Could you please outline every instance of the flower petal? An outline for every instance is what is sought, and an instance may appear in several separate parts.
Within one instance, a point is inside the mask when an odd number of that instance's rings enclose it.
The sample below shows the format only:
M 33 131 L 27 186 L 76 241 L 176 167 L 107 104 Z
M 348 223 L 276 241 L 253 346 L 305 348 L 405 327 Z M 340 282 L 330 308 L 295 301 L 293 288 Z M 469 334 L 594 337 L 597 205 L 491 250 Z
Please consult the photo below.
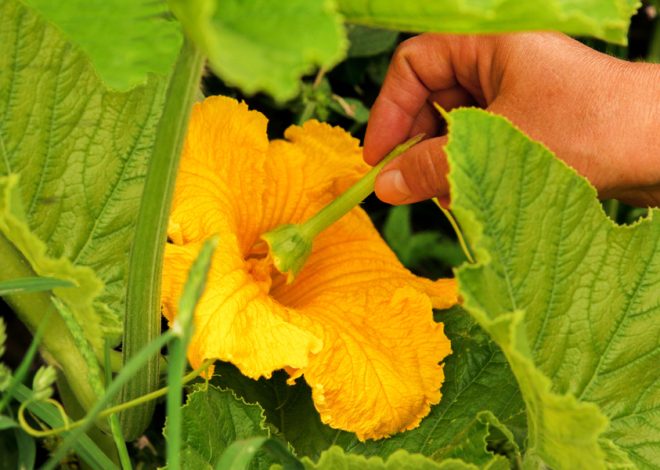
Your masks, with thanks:
M 192 367 L 198 367 L 206 359 L 213 358 L 234 363 L 243 374 L 255 379 L 262 376 L 270 377 L 273 371 L 289 366 L 299 368 L 307 366 L 310 355 L 319 351 L 322 345 L 320 336 L 297 326 L 299 313 L 278 303 L 268 295 L 268 283 L 258 276 L 262 273 L 252 273 L 237 253 L 237 240 L 230 234 L 226 234 L 217 248 L 207 280 L 208 286 L 196 307 L 193 337 L 187 354 Z M 163 282 L 163 304 L 165 316 L 171 321 L 178 308 L 178 302 L 189 268 L 201 247 L 199 243 L 180 246 L 168 244 L 165 255 Z
M 444 379 L 442 367 L 438 363 L 450 353 L 450 344 L 443 332 L 443 326 L 433 321 L 429 298 L 412 288 L 402 287 L 387 297 L 373 295 L 369 292 L 336 295 L 334 299 L 327 295 L 322 302 L 313 302 L 301 310 L 306 319 L 320 326 L 324 332 L 324 349 L 310 360 L 309 365 L 301 371 L 312 389 L 314 402 L 323 422 L 333 427 L 355 432 L 360 440 L 382 438 L 401 431 L 417 427 L 420 421 L 441 398 L 440 387 Z
M 313 215 L 321 208 L 354 183 L 371 168 L 364 163 L 358 140 L 339 128 L 315 121 L 308 121 L 301 127 L 292 125 L 285 133 L 286 140 L 278 140 L 271 142 L 265 172 L 270 176 L 264 194 L 264 224 L 269 230 L 281 224 L 302 222 Z
M 344 292 L 355 290 L 367 290 L 387 298 L 398 288 L 407 285 L 427 294 L 431 299 L 434 308 L 447 308 L 457 303 L 457 287 L 454 279 L 442 279 L 434 281 L 418 277 L 402 266 L 397 257 L 382 239 L 366 214 L 362 209 L 356 208 L 323 232 L 315 239 L 312 254 L 292 285 L 281 284 L 274 287 L 272 295 L 284 304 L 297 307 L 327 293 Z
M 168 234 L 176 244 L 200 241 L 223 229 L 229 229 L 232 233 L 239 234 L 241 250 L 244 254 L 264 230 L 260 223 L 262 210 L 261 195 L 264 191 L 266 181 L 265 164 L 269 144 L 266 133 L 267 120 L 261 113 L 248 110 L 247 105 L 225 97 L 211 97 L 194 106 L 177 178 Z

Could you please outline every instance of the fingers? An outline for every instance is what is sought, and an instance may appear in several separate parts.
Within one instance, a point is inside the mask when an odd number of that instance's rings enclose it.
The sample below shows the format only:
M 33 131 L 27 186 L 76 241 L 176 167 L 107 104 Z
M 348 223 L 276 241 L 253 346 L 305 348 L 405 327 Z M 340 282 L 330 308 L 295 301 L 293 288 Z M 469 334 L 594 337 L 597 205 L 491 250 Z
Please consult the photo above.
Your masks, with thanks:
M 448 200 L 448 184 L 446 179 L 448 167 L 443 148 L 447 140 L 446 136 L 426 140 L 413 147 L 385 167 L 376 180 L 375 189 L 376 195 L 383 201 L 394 205 L 411 203 L 437 196 L 446 204 Z
M 365 138 L 364 157 L 366 162 L 373 165 L 382 159 L 384 155 L 397 145 L 421 130 L 431 136 L 435 135 L 433 124 L 436 119 L 431 102 L 436 102 L 448 110 L 458 106 L 473 105 L 475 101 L 484 104 L 479 81 L 480 70 L 477 66 L 477 58 L 483 56 L 488 48 L 483 45 L 477 47 L 475 37 L 431 34 L 425 34 L 405 41 L 396 50 L 387 73 L 382 89 L 372 109 Z M 482 38 L 480 43 L 487 44 L 487 39 Z M 483 63 L 490 64 L 487 59 Z

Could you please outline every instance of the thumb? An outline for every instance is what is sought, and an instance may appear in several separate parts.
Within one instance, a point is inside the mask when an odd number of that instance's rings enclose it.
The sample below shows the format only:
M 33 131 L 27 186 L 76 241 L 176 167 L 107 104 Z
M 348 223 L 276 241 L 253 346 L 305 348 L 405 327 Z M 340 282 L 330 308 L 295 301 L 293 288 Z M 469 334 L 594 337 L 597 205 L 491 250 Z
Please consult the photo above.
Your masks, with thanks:
M 447 137 L 443 136 L 426 140 L 416 145 L 390 163 L 381 171 L 376 180 L 375 187 L 376 196 L 384 202 L 397 205 L 411 203 L 431 198 L 437 196 L 446 205 L 448 201 L 449 190 L 447 181 L 448 165 L 443 148 L 447 141 Z

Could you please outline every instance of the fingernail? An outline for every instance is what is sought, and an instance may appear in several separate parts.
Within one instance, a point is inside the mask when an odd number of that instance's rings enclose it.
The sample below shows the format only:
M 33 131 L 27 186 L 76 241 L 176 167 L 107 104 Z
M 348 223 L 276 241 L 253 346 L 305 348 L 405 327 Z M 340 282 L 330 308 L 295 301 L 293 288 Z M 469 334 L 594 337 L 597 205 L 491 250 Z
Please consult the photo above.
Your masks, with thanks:
M 411 196 L 411 192 L 400 170 L 394 169 L 385 172 L 379 175 L 377 183 L 379 196 L 384 200 L 390 203 L 395 204 L 403 203 L 405 201 Z

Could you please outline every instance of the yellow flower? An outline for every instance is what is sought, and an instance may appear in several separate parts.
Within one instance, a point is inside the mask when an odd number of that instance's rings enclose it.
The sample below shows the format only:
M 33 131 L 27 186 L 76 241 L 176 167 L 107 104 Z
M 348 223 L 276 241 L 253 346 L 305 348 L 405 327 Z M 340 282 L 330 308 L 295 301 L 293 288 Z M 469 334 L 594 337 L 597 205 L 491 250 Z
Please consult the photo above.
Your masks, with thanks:
M 178 176 L 169 228 L 163 275 L 163 312 L 170 322 L 176 314 L 177 303 L 190 266 L 205 239 L 217 233 L 219 240 L 205 291 L 196 309 L 194 334 L 188 353 L 193 368 L 210 358 L 232 362 L 249 378 L 270 377 L 273 371 L 284 368 L 294 380 L 303 376 L 312 389 L 313 399 L 322 421 L 333 427 L 354 432 L 361 439 L 380 438 L 415 427 L 441 397 L 440 388 L 444 378 L 441 361 L 450 353 L 450 344 L 443 332 L 443 325 L 433 322 L 432 307 L 447 308 L 458 301 L 454 280 L 431 281 L 414 276 L 401 265 L 360 208 L 354 209 L 315 239 L 311 256 L 291 285 L 273 267 L 258 237 L 281 224 L 303 222 L 357 181 L 369 168 L 362 160 L 358 142 L 341 129 L 313 121 L 287 129 L 284 140 L 268 142 L 265 117 L 230 98 L 212 97 L 194 107 Z

